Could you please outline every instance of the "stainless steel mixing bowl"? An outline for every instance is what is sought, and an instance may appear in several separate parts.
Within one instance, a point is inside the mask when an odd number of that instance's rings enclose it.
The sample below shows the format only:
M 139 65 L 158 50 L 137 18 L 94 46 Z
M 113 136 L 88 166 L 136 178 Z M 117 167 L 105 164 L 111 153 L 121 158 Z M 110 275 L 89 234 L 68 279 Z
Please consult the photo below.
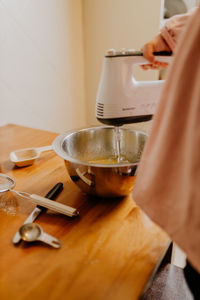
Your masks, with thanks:
M 53 142 L 53 149 L 58 155 L 64 159 L 67 170 L 73 182 L 75 182 L 83 192 L 101 197 L 119 197 L 128 195 L 131 191 L 133 187 L 137 168 L 147 137 L 146 133 L 128 128 L 122 127 L 119 128 L 120 136 L 120 146 L 121 148 L 120 155 L 125 156 L 128 162 L 112 163 L 105 164 L 93 162 L 99 160 L 116 156 L 116 132 L 114 127 L 106 127 L 95 127 L 73 131 L 66 132 L 58 136 Z

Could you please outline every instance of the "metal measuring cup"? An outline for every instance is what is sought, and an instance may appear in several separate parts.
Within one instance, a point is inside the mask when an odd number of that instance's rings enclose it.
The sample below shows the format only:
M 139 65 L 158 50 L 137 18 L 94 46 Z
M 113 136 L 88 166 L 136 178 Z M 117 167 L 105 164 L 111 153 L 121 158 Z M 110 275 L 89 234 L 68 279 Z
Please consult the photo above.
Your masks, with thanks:
M 35 223 L 29 223 L 22 225 L 19 229 L 19 233 L 21 237 L 21 239 L 27 242 L 40 241 L 49 245 L 55 248 L 60 248 L 61 246 L 61 242 L 56 238 L 46 233 L 42 230 L 41 226 Z

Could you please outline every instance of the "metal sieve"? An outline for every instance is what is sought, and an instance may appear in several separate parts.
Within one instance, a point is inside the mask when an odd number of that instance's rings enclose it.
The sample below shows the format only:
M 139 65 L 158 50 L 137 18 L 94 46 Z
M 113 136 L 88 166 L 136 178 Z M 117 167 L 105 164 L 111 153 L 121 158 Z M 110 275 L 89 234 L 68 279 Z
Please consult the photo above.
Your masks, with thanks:
M 7 175 L 0 173 L 0 193 L 3 193 L 9 191 L 16 194 L 21 197 L 27 199 L 36 204 L 52 210 L 59 213 L 64 214 L 71 217 L 76 216 L 79 214 L 77 210 L 76 209 L 66 205 L 56 202 L 54 202 L 44 197 L 34 194 L 30 194 L 26 192 L 17 191 L 13 190 L 14 185 L 15 187 L 15 182 L 12 178 Z

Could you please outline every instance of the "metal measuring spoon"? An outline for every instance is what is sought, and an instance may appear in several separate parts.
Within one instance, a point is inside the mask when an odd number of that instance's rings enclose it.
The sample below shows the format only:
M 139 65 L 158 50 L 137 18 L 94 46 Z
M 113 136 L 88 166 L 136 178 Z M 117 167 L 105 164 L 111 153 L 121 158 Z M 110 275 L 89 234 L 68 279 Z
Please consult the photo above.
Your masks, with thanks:
M 33 210 L 26 220 L 25 219 L 24 224 L 33 223 L 34 221 L 41 213 L 46 211 L 47 209 L 41 206 L 37 205 Z M 54 200 L 61 191 L 63 188 L 63 184 L 60 182 L 59 182 L 47 193 L 45 197 L 49 199 Z M 21 238 L 19 234 L 19 231 L 17 231 L 12 240 L 14 244 L 16 244 L 20 242 Z
M 56 238 L 44 232 L 40 226 L 38 224 L 34 223 L 29 223 L 22 225 L 19 230 L 19 234 L 20 234 L 22 240 L 29 242 L 37 241 L 41 241 L 55 248 L 60 248 L 61 246 L 61 242 Z

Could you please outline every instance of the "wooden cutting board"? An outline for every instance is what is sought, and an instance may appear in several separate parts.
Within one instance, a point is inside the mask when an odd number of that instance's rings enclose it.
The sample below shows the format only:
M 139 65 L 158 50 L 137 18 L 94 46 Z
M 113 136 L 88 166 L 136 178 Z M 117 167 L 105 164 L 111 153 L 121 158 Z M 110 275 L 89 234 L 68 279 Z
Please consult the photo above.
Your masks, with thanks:
M 35 206 L 27 200 L 17 198 L 10 192 L 0 196 L 0 300 L 13 299 L 17 300 L 28 299 L 96 299 L 132 300 L 138 299 L 147 286 L 169 245 L 170 240 L 166 234 L 148 218 L 134 202 L 131 196 L 122 199 L 102 200 L 84 195 L 69 178 L 62 159 L 57 156 L 53 151 L 42 153 L 40 157 L 31 167 L 17 168 L 9 160 L 9 153 L 20 148 L 45 146 L 51 144 L 56 136 L 55 133 L 48 132 L 15 125 L 7 125 L 0 128 L 0 172 L 8 175 L 15 179 L 16 183 L 15 189 L 44 196 L 57 182 L 63 182 L 64 188 L 56 201 L 75 207 L 80 211 L 80 217 L 72 218 L 49 211 L 39 217 L 36 221 L 46 232 L 58 238 L 62 243 L 62 247 L 57 250 L 38 242 L 30 243 L 21 242 L 17 247 L 12 244 L 12 239 L 15 233 Z

